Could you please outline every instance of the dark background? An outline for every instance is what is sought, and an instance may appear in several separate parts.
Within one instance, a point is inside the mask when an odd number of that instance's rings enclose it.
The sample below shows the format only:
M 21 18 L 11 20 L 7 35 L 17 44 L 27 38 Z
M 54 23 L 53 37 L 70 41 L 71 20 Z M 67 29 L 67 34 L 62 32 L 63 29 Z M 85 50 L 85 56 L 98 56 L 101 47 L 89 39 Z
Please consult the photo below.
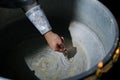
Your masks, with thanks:
M 120 2 L 119 2 L 120 0 L 98 0 L 101 1 L 109 9 L 115 17 L 118 23 L 120 29 Z M 101 76 L 100 80 L 120 80 L 120 74 L 119 73 L 120 72 L 120 57 L 116 63 L 113 64 L 113 67 L 107 73 L 105 73 Z M 24 14 L 21 12 L 21 13 L 19 13 L 21 15 L 21 14 Z M 30 80 L 30 79 L 26 79 L 26 80 Z M 19 16 L 17 15 L 18 18 Z M 16 15 L 13 15 L 16 16 Z M 9 18 L 8 21 L 9 21 Z M 11 76 L 11 74 L 10 75 Z M 58 0 L 59 1 L 59 0 Z M 21 16 L 20 17 L 21 17 Z M 2 19 L 1 19 L 2 20 Z M 24 73 L 25 74 L 25 73 Z M 23 79 L 22 79 L 23 80 Z

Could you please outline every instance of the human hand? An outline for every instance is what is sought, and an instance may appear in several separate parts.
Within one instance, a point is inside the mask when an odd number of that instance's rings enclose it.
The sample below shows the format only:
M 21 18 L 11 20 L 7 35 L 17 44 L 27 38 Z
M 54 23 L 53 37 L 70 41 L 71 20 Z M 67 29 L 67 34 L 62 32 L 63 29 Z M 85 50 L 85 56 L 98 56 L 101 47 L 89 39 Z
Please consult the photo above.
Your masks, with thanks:
M 64 41 L 63 37 L 60 37 L 55 33 L 51 31 L 50 31 L 45 34 L 44 35 L 45 39 L 46 39 L 48 44 L 51 48 L 52 50 L 64 53 L 66 49 L 65 50 Z

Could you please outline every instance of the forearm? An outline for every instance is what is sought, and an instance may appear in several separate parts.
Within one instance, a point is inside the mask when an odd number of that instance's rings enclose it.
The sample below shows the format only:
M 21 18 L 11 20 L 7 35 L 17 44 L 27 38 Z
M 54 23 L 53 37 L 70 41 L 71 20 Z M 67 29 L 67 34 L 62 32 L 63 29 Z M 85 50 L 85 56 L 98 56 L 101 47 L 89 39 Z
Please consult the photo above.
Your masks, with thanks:
M 34 4 L 26 6 L 23 8 L 25 12 L 25 13 L 28 18 L 38 30 L 42 35 L 43 35 L 52 29 L 44 13 L 40 7 L 40 5 L 36 3 L 34 3 Z
M 36 0 L 0 0 L 0 6 L 8 8 L 22 8 L 25 13 L 27 17 L 31 22 L 32 24 L 33 22 L 33 25 L 37 28 L 39 32 L 43 35 L 52 29 L 51 28 L 51 27 L 44 13 L 40 7 L 40 6 L 37 2 Z
M 42 35 L 44 35 L 45 38 L 52 50 L 57 51 L 64 53 L 66 49 L 65 49 L 63 41 L 61 38 L 62 37 L 60 37 L 56 34 L 51 31 L 52 29 L 44 13 L 40 7 L 41 6 L 36 3 L 32 4 L 34 5 L 30 5 L 23 8 L 25 12 L 25 13 L 28 18 L 34 25 Z

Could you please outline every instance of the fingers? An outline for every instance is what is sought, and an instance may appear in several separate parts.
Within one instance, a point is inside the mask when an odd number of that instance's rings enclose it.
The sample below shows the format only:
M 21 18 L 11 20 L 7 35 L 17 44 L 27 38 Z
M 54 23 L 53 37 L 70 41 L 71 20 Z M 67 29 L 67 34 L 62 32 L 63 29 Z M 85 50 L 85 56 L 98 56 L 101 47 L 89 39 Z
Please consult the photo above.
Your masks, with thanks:
M 46 40 L 47 40 L 47 41 L 49 45 L 52 50 L 64 53 L 65 52 L 64 39 L 63 37 L 58 37 L 60 36 L 52 32 L 49 32 L 44 35 Z
M 63 52 L 64 54 L 65 49 L 63 44 L 59 44 L 61 45 L 58 45 L 58 48 L 59 52 Z
M 62 42 L 64 43 L 64 37 L 60 37 Z
M 57 47 L 58 51 L 64 53 L 66 49 L 65 50 L 64 42 L 64 38 L 63 37 L 59 37 L 61 38 L 58 44 L 57 43 Z

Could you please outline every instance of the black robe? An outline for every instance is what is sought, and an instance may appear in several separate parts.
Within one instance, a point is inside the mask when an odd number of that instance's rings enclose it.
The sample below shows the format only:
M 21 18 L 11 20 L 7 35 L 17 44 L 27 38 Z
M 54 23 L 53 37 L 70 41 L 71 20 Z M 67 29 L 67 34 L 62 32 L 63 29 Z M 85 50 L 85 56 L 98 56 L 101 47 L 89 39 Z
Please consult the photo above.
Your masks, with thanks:
M 0 0 L 0 7 L 11 8 L 18 8 L 23 7 L 27 5 L 33 4 L 36 0 Z

